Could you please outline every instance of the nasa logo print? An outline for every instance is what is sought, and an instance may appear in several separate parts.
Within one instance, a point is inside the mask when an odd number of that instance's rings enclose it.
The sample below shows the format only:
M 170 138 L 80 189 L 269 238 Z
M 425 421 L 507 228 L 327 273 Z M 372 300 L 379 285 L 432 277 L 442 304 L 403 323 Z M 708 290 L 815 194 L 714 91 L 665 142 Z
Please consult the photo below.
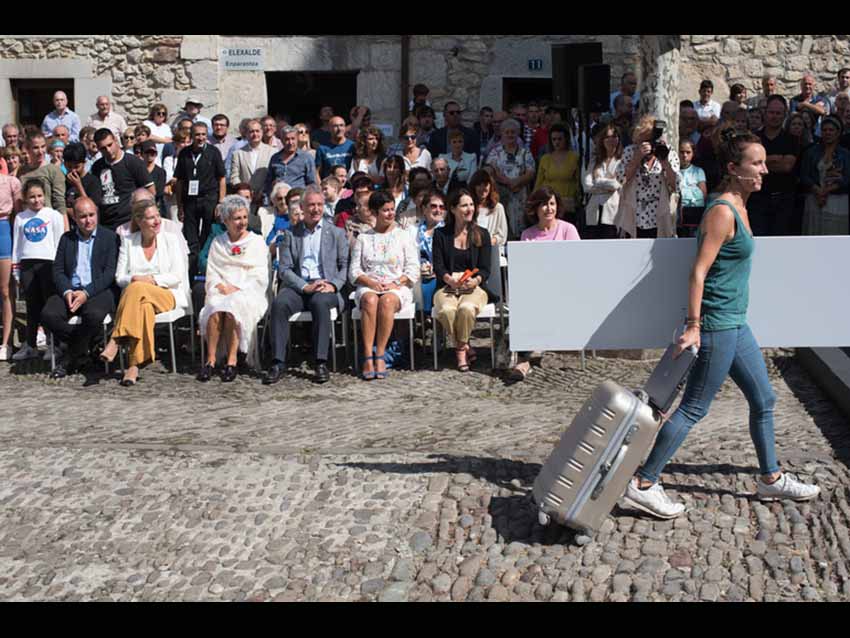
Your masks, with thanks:
M 24 227 L 24 234 L 27 240 L 34 243 L 38 243 L 45 239 L 48 233 L 49 223 L 37 217 L 35 217 L 26 223 Z

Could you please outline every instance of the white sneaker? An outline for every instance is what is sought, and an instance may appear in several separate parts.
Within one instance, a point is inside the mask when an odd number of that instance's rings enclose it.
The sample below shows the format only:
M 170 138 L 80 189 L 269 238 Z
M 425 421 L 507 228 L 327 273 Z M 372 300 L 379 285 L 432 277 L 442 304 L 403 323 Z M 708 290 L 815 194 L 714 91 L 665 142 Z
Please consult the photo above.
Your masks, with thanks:
M 22 361 L 35 358 L 38 356 L 38 350 L 31 348 L 28 344 L 24 344 L 22 348 L 15 353 L 12 358 L 13 361 Z
M 9 361 L 10 357 L 9 348 L 8 346 L 0 346 L 0 361 Z
M 758 480 L 757 497 L 762 501 L 771 502 L 782 500 L 789 500 L 797 502 L 803 502 L 815 499 L 820 495 L 821 491 L 820 487 L 812 485 L 808 485 L 799 481 L 797 477 L 786 472 L 777 482 L 771 485 L 765 484 L 760 477 Z
M 671 501 L 659 483 L 647 490 L 640 490 L 638 481 L 635 477 L 629 484 L 624 500 L 627 505 L 663 520 L 670 520 L 681 516 L 685 511 L 685 506 L 681 504 L 676 504 Z
M 38 350 L 47 346 L 47 338 L 45 333 L 43 329 L 39 328 L 37 335 L 37 346 Z

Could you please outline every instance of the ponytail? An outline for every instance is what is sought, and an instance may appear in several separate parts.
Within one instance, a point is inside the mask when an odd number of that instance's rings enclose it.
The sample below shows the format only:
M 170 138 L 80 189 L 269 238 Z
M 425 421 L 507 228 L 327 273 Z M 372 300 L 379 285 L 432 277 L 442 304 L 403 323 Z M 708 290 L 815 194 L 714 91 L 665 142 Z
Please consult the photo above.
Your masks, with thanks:
M 729 164 L 733 164 L 739 166 L 743 160 L 744 153 L 747 148 L 754 144 L 761 144 L 761 139 L 757 136 L 750 132 L 742 133 L 737 132 L 733 124 L 729 123 L 728 126 L 719 132 L 719 144 L 717 148 L 717 153 L 723 175 L 720 186 L 720 190 L 725 190 L 729 187 L 732 176 L 729 173 Z

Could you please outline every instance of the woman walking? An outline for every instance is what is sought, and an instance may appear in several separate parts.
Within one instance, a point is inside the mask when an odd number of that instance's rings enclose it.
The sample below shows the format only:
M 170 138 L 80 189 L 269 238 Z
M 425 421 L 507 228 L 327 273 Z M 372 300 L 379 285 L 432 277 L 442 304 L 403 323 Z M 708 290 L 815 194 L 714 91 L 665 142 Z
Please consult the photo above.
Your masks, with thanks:
M 673 519 L 684 513 L 685 507 L 670 500 L 659 483 L 661 473 L 681 445 L 692 428 L 707 415 L 712 402 L 727 377 L 731 377 L 747 398 L 750 408 L 750 433 L 757 452 L 760 470 L 756 497 L 763 501 L 791 500 L 800 502 L 817 498 L 821 488 L 805 484 L 781 470 L 776 457 L 774 430 L 774 409 L 776 398 L 770 384 L 762 352 L 747 324 L 750 270 L 755 247 L 746 207 L 750 195 L 761 190 L 763 177 L 767 174 L 766 153 L 758 137 L 751 134 L 738 134 L 731 130 L 724 133 L 719 152 L 725 176 L 721 197 L 710 204 L 698 233 L 699 252 L 691 275 L 689 306 L 686 330 L 678 343 L 679 355 L 693 345 L 699 349 L 699 359 L 691 374 L 683 401 L 678 410 L 662 428 L 650 457 L 630 484 L 626 494 L 627 504 L 661 519 Z

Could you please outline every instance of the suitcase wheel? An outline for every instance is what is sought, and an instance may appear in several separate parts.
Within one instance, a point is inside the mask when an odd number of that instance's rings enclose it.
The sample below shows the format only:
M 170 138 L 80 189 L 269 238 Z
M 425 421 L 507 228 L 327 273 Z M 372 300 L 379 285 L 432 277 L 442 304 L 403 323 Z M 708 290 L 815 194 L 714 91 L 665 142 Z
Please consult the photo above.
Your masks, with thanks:
M 538 521 L 540 525 L 544 527 L 548 527 L 551 523 L 551 519 L 549 515 L 542 511 L 540 511 L 538 515 Z

